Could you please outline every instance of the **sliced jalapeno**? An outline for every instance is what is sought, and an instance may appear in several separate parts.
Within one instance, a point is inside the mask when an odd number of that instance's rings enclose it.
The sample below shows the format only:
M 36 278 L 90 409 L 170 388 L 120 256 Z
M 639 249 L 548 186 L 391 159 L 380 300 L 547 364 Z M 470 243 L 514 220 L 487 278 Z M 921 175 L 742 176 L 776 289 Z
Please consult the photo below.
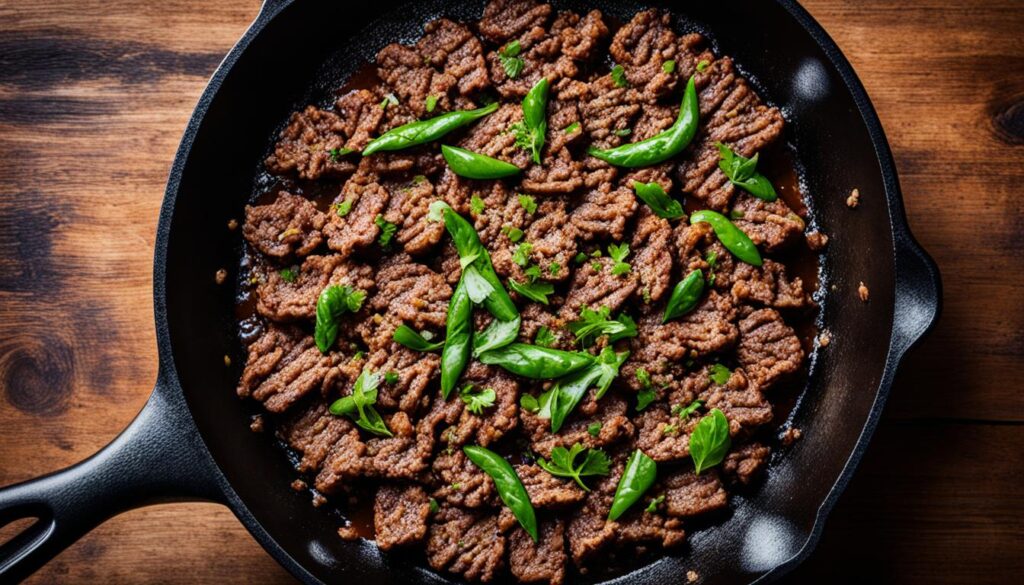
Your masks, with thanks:
M 442 144 L 441 149 L 444 158 L 448 165 L 455 174 L 469 179 L 495 179 L 512 176 L 520 172 L 519 168 L 507 162 L 461 148 Z
M 747 235 L 722 214 L 711 210 L 701 210 L 690 215 L 690 225 L 702 222 L 709 224 L 724 247 L 737 258 L 749 264 L 756 266 L 762 266 L 762 259 L 755 245 Z
M 395 151 L 430 142 L 437 140 L 454 130 L 492 113 L 498 109 L 500 105 L 496 102 L 482 108 L 471 110 L 451 112 L 426 120 L 409 123 L 391 130 L 368 143 L 361 153 L 365 156 L 381 151 Z
M 702 270 L 698 269 L 691 272 L 675 286 L 667 304 L 662 323 L 681 316 L 692 310 L 698 304 L 704 289 L 705 281 Z

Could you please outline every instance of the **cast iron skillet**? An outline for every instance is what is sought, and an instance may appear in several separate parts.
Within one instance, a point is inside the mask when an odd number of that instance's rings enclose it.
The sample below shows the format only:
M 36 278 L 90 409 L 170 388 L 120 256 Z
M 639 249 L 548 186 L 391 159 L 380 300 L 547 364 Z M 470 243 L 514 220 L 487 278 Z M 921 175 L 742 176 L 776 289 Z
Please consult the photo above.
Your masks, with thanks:
M 376 0 L 369 8 L 362 3 L 267 0 L 256 20 L 214 74 L 186 130 L 170 174 L 159 223 L 154 266 L 154 297 L 160 368 L 152 398 L 128 429 L 92 458 L 54 474 L 0 490 L 0 526 L 21 517 L 40 519 L 0 549 L 0 582 L 24 578 L 105 519 L 137 506 L 180 500 L 210 500 L 228 505 L 253 535 L 281 564 L 302 581 L 444 582 L 415 555 L 384 555 L 370 542 L 345 543 L 335 534 L 339 522 L 288 487 L 296 473 L 268 435 L 248 432 L 250 408 L 234 396 L 239 367 L 225 368 L 222 355 L 233 354 L 241 361 L 232 318 L 232 291 L 212 283 L 215 270 L 236 265 L 241 236 L 224 228 L 227 219 L 240 217 L 269 138 L 295 105 L 322 93 L 390 40 L 414 37 L 427 18 L 442 13 L 462 18 L 478 15 L 482 4 L 423 0 L 400 7 L 398 0 Z M 739 0 L 731 2 L 687 2 L 679 24 L 708 31 L 721 53 L 733 56 L 760 84 L 763 96 L 783 107 L 789 121 L 787 139 L 796 144 L 817 221 L 831 237 L 824 259 L 824 323 L 834 342 L 814 360 L 807 392 L 794 412 L 794 424 L 804 430 L 804 439 L 772 463 L 764 483 L 750 495 L 733 498 L 734 510 L 724 522 L 690 535 L 690 546 L 621 578 L 633 583 L 664 583 L 694 568 L 706 583 L 747 582 L 777 578 L 805 558 L 817 542 L 825 519 L 852 474 L 876 426 L 901 357 L 930 327 L 940 311 L 940 282 L 936 266 L 914 240 L 907 227 L 894 164 L 879 121 L 852 68 L 822 28 L 794 1 Z M 627 18 L 642 6 L 631 3 L 597 2 L 608 15 Z M 856 186 L 863 197 L 855 212 L 845 207 L 845 195 Z M 865 305 L 855 297 L 859 280 L 869 285 L 872 299 Z M 679 12 L 678 2 L 644 2 Z

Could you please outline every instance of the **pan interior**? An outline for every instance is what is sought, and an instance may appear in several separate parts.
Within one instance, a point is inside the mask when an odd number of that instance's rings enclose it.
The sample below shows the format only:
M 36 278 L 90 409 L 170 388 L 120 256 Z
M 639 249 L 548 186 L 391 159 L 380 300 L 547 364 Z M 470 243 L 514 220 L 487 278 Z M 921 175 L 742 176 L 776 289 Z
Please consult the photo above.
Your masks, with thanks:
M 421 1 L 405 4 L 387 0 L 366 4 L 300 0 L 287 6 L 252 39 L 209 104 L 181 169 L 169 236 L 166 269 L 167 323 L 176 372 L 203 439 L 244 505 L 282 551 L 323 582 L 362 576 L 375 582 L 444 581 L 425 568 L 420 555 L 383 555 L 371 542 L 343 542 L 336 534 L 341 517 L 310 505 L 309 494 L 295 492 L 288 486 L 298 476 L 270 433 L 248 432 L 256 408 L 239 400 L 234 393 L 244 355 L 236 334 L 233 287 L 215 285 L 213 274 L 224 267 L 234 276 L 241 250 L 241 235 L 226 228 L 229 219 L 241 220 L 244 206 L 264 183 L 258 178 L 270 141 L 292 110 L 309 103 L 328 103 L 332 91 L 388 42 L 417 39 L 423 23 L 439 14 L 464 21 L 479 16 L 484 2 Z M 832 335 L 832 345 L 813 359 L 807 390 L 792 416 L 804 439 L 772 461 L 766 479 L 753 490 L 735 495 L 728 518 L 709 526 L 688 528 L 688 546 L 624 577 L 631 582 L 666 582 L 694 569 L 706 584 L 753 580 L 797 553 L 808 539 L 820 508 L 852 453 L 872 407 L 884 369 L 891 331 L 894 287 L 893 242 L 884 175 L 858 107 L 831 59 L 781 4 L 753 0 L 722 3 L 555 2 L 556 8 L 599 9 L 623 21 L 643 7 L 660 7 L 676 12 L 679 29 L 702 31 L 712 40 L 717 53 L 731 55 L 769 101 L 783 108 L 788 122 L 786 138 L 797 150 L 814 222 L 832 238 L 822 259 L 825 294 L 820 325 Z M 847 193 L 858 187 L 863 203 L 854 213 L 844 205 Z M 870 285 L 871 303 L 861 303 L 855 295 L 860 280 Z

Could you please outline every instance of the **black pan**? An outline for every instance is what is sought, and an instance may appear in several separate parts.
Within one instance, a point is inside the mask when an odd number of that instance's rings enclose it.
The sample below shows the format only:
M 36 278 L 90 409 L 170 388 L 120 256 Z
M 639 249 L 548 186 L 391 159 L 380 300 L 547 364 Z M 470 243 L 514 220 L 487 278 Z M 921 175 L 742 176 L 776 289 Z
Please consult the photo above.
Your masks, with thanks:
M 126 431 L 92 458 L 63 471 L 0 490 L 0 526 L 18 518 L 35 517 L 40 520 L 0 548 L 0 581 L 15 581 L 30 574 L 103 520 L 137 506 L 180 500 L 207 500 L 226 504 L 270 554 L 304 582 L 444 582 L 415 556 L 382 555 L 372 542 L 345 543 L 335 534 L 339 521 L 288 487 L 296 473 L 268 435 L 248 432 L 250 408 L 234 394 L 241 358 L 232 320 L 233 296 L 230 287 L 213 284 L 216 269 L 237 266 L 241 236 L 224 228 L 228 219 L 240 217 L 271 135 L 295 105 L 320 97 L 390 40 L 416 37 L 424 20 L 442 13 L 463 19 L 479 15 L 482 3 L 422 0 L 402 6 L 395 0 L 364 3 L 267 0 L 256 20 L 214 74 L 186 130 L 170 174 L 158 228 L 153 281 L 160 368 L 156 386 L 147 405 Z M 772 463 L 764 483 L 753 493 L 735 498 L 728 520 L 690 535 L 690 546 L 623 577 L 631 583 L 677 582 L 687 569 L 697 570 L 705 583 L 746 582 L 775 578 L 793 568 L 814 549 L 826 517 L 856 467 L 877 424 L 896 369 L 905 351 L 930 328 L 940 309 L 940 283 L 937 268 L 909 233 L 890 149 L 868 98 L 846 59 L 824 31 L 796 2 L 736 1 L 649 2 L 677 12 L 681 25 L 706 31 L 721 53 L 731 55 L 760 86 L 763 96 L 783 108 L 789 120 L 787 139 L 797 146 L 816 222 L 832 237 L 823 259 L 826 295 L 822 319 L 834 342 L 814 360 L 807 392 L 794 412 L 794 424 L 804 430 L 804 439 Z M 607 15 L 627 18 L 641 7 L 632 3 L 598 2 Z M 854 212 L 845 206 L 846 194 L 856 186 L 862 202 Z M 859 280 L 870 286 L 871 302 L 863 304 L 855 293 Z M 235 355 L 235 367 L 224 367 L 224 354 Z

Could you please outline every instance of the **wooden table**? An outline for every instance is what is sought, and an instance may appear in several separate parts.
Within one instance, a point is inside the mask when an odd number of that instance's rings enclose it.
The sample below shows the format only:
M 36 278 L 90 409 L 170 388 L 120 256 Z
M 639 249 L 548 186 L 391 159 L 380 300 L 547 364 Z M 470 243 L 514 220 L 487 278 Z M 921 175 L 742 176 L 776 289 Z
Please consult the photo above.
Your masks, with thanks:
M 793 580 L 819 582 L 828 577 L 860 582 L 1019 582 L 1024 572 L 1024 307 L 1024 63 L 1024 2 L 1010 0 L 956 1 L 813 0 L 806 4 L 850 58 L 874 101 L 895 153 L 913 231 L 942 267 L 946 304 L 940 325 L 908 359 L 898 379 L 883 422 L 857 476 L 836 509 L 818 551 Z M 0 9 L 0 249 L 0 484 L 12 483 L 76 462 L 100 448 L 128 423 L 144 403 L 157 372 L 151 301 L 151 267 L 156 219 L 169 166 L 182 131 L 206 79 L 257 12 L 260 1 L 1 0 Z M 260 548 L 227 510 L 213 505 L 183 504 L 137 510 L 113 519 L 62 554 L 33 578 L 33 582 L 290 582 L 290 577 Z

